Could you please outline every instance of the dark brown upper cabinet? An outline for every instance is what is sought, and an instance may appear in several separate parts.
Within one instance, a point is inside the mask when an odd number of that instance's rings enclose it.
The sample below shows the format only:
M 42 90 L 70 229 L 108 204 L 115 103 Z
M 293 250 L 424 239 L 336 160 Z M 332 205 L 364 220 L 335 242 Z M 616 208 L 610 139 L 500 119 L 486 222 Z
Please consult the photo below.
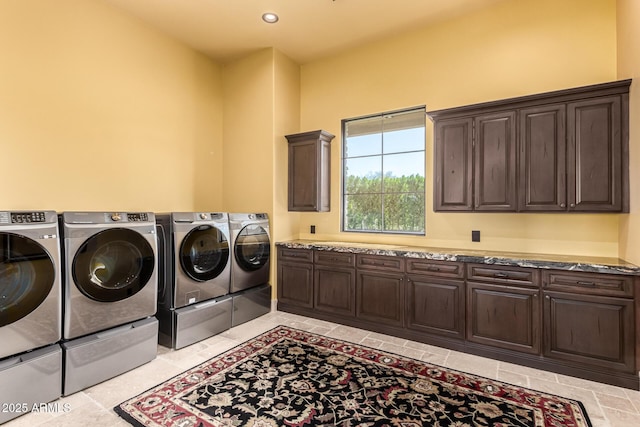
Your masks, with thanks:
M 464 117 L 460 118 L 437 120 L 435 124 L 434 171 L 434 211 L 468 211 L 473 209 L 473 169 L 472 165 L 473 157 L 472 137 L 473 127 L 473 122 L 471 118 Z
M 537 212 L 629 212 L 628 134 L 629 118 L 628 95 L 631 80 L 619 81 L 442 110 L 427 112 L 435 123 L 434 152 L 434 211 Z
M 288 211 L 308 211 L 325 212 L 330 211 L 330 143 L 335 136 L 323 130 L 319 130 L 302 133 L 287 135 L 288 144 Z
M 511 111 L 504 112 L 477 116 L 474 121 L 474 126 L 476 133 L 474 156 L 474 209 L 480 211 L 516 211 L 516 132 L 515 113 Z
M 569 209 L 577 211 L 623 211 L 623 149 L 627 151 L 628 142 L 625 137 L 624 146 L 622 134 L 627 132 L 627 128 L 623 128 L 622 123 L 628 120 L 628 98 L 623 109 L 623 101 L 621 96 L 609 96 L 569 103 L 567 107 L 568 113 L 568 148 L 567 152 L 569 199 Z M 627 154 L 625 153 L 624 162 L 627 163 Z
M 566 133 L 565 129 L 566 117 L 566 107 L 563 103 L 546 106 L 539 106 L 521 109 L 519 113 L 520 131 L 520 154 L 519 177 L 520 187 L 518 208 L 522 211 L 566 211 Z

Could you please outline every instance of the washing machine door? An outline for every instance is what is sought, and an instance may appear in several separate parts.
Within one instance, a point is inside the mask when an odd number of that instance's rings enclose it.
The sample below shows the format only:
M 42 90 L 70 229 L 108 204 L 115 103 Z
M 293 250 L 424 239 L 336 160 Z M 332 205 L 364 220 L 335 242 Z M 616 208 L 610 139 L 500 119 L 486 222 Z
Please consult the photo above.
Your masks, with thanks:
M 152 247 L 142 235 L 130 229 L 115 228 L 102 231 L 92 236 L 83 243 L 75 254 L 72 266 L 72 273 L 75 284 L 84 295 L 99 302 L 113 302 L 122 300 L 132 296 L 144 288 L 151 278 L 155 265 L 154 253 Z
M 234 250 L 235 258 L 239 267 L 243 270 L 249 272 L 257 271 L 261 268 L 269 261 L 270 251 L 270 240 L 267 232 L 262 226 L 255 224 L 251 224 L 244 227 L 236 237 Z
M 208 225 L 204 225 L 193 229 L 185 236 L 180 246 L 180 261 L 183 271 L 192 279 L 199 282 L 204 282 L 218 277 L 224 270 L 227 265 L 229 258 L 229 244 L 228 240 L 222 231 L 213 226 Z
M 42 304 L 51 291 L 55 280 L 55 270 L 54 261 L 44 247 L 34 240 L 18 234 L 0 232 L 0 327 L 16 322 L 29 314 Z

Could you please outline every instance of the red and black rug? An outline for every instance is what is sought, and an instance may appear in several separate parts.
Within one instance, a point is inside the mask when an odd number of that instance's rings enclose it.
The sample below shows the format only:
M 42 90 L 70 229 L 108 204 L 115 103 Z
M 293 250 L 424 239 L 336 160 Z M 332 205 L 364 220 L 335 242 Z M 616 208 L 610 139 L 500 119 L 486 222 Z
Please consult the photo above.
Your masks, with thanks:
M 587 427 L 591 425 L 585 410 L 580 402 L 456 371 L 352 343 L 280 326 L 120 404 L 114 409 L 126 421 L 136 426 L 207 427 L 239 427 L 322 426 L 363 427 L 386 426 L 400 427 L 447 426 Z

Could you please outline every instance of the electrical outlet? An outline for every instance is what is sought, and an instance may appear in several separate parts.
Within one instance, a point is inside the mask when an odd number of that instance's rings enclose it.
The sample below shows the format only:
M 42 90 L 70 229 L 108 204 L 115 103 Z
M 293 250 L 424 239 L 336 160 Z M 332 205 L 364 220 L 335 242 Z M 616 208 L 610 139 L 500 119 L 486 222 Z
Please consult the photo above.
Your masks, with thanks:
M 310 232 L 311 234 L 315 234 L 316 230 L 316 226 L 314 225 L 310 225 Z
M 478 230 L 472 230 L 472 242 L 480 242 L 480 231 Z

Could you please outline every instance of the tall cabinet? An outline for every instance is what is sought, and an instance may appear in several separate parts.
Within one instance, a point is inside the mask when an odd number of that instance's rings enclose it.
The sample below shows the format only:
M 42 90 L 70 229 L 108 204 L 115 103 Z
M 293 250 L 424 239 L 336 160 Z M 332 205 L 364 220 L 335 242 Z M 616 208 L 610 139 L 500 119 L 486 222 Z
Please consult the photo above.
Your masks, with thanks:
M 429 112 L 435 124 L 434 161 L 434 211 L 546 212 L 629 212 L 628 163 L 628 130 L 629 114 L 628 95 L 631 79 L 614 82 Z
M 325 212 L 330 211 L 330 143 L 335 136 L 323 130 L 319 130 L 302 133 L 287 135 L 288 145 L 288 211 L 308 211 Z

